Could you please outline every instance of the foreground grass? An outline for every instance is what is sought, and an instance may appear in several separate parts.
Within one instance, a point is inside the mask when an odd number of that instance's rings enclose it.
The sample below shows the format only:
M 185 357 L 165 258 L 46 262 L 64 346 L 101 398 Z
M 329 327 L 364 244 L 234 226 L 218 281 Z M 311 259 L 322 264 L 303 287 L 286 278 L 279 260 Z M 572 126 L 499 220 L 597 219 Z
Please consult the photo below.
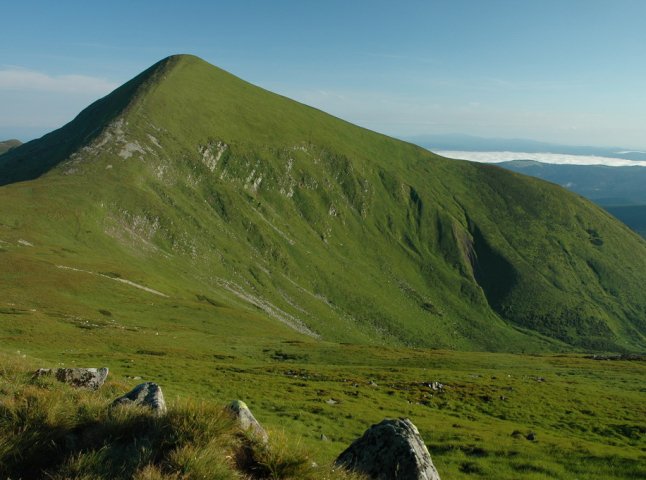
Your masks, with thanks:
M 249 343 L 241 353 L 241 345 L 217 346 L 220 359 L 200 359 L 197 353 L 182 358 L 172 351 L 167 356 L 135 355 L 129 369 L 115 361 L 110 383 L 97 393 L 78 392 L 50 382 L 31 383 L 23 366 L 6 368 L 2 378 L 2 465 L 38 465 L 61 478 L 100 478 L 104 469 L 108 478 L 219 478 L 242 478 L 251 475 L 267 478 L 335 478 L 328 468 L 310 469 L 311 462 L 328 466 L 344 448 L 370 425 L 388 417 L 408 416 L 417 425 L 443 478 L 558 479 L 596 478 L 637 479 L 646 476 L 646 409 L 644 405 L 646 365 L 639 361 L 598 361 L 578 356 L 529 356 L 382 348 L 290 341 L 271 344 Z M 219 406 L 233 398 L 243 398 L 270 433 L 274 443 L 266 451 L 252 445 L 251 464 L 265 467 L 241 471 L 234 461 L 245 445 L 222 414 Z M 132 375 L 160 381 L 172 406 L 166 419 L 154 419 L 141 412 L 122 411 L 109 415 L 105 405 L 139 381 Z M 58 463 L 53 467 L 36 463 L 26 445 L 36 445 L 34 452 L 53 444 Z M 78 355 L 73 363 L 80 365 L 96 364 L 97 357 Z M 434 390 L 427 385 L 434 380 L 444 383 L 443 390 Z M 206 467 L 218 469 L 200 474 Z M 103 360 L 110 366 L 109 354 Z M 47 365 L 42 361 L 30 367 Z
M 348 473 L 314 465 L 307 451 L 297 442 L 282 433 L 274 434 L 267 445 L 239 431 L 235 423 L 222 407 L 212 402 L 183 401 L 173 403 L 166 415 L 159 417 L 144 408 L 108 408 L 109 402 L 123 391 L 124 384 L 109 383 L 98 392 L 77 390 L 50 379 L 33 379 L 24 362 L 2 356 L 3 366 L 0 372 L 0 472 L 1 478 L 94 479 L 241 479 L 250 478 L 292 479 L 359 478 Z

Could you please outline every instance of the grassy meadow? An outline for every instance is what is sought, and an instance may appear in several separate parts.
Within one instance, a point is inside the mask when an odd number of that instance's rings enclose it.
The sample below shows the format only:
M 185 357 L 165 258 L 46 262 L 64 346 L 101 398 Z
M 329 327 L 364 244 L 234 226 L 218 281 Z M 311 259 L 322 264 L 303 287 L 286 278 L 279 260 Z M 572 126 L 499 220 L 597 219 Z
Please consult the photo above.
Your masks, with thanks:
M 21 381 L 33 395 L 48 394 L 58 406 L 60 418 L 76 418 L 77 402 L 66 398 L 90 398 L 93 406 L 88 414 L 104 423 L 108 402 L 142 381 L 158 381 L 172 410 L 201 405 L 215 411 L 234 399 L 243 399 L 275 440 L 274 449 L 295 454 L 301 463 L 314 461 L 323 469 L 306 472 L 314 478 L 342 478 L 328 469 L 335 457 L 370 425 L 388 417 L 409 417 L 417 426 L 443 478 L 560 479 L 595 478 L 644 478 L 646 462 L 645 361 L 595 360 L 579 355 L 536 356 L 415 349 L 330 343 L 276 333 L 274 338 L 262 335 L 240 339 L 219 335 L 218 329 L 178 325 L 147 325 L 143 322 L 116 335 L 109 327 L 74 325 L 64 337 L 44 336 L 40 344 L 14 341 L 12 345 L 3 342 L 5 371 L 0 381 L 0 410 L 29 401 L 25 393 L 17 394 Z M 61 366 L 109 366 L 109 383 L 98 393 L 71 392 L 69 387 L 29 382 L 29 368 Z M 4 409 L 0 434 L 11 444 L 11 429 L 17 426 Z M 302 471 L 298 474 L 286 472 L 271 478 L 307 478 Z M 182 477 L 178 478 L 236 478 L 233 472 L 224 477 Z M 228 444 L 211 455 L 225 455 Z M 23 352 L 39 351 L 37 358 Z

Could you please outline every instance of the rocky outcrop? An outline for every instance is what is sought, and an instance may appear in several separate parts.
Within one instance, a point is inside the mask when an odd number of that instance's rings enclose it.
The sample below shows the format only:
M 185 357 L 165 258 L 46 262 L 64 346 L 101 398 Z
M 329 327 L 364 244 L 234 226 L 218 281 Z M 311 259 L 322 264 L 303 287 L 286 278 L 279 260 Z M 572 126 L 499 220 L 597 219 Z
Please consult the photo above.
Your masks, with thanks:
M 109 368 L 65 368 L 47 369 L 43 368 L 39 369 L 35 372 L 34 377 L 49 376 L 54 376 L 58 381 L 63 382 L 75 387 L 96 390 L 102 386 L 108 376 Z
M 132 390 L 121 397 L 117 398 L 112 404 L 112 407 L 123 405 L 132 405 L 141 406 L 149 408 L 158 415 L 162 415 L 166 413 L 167 409 L 162 391 L 160 386 L 153 382 L 146 382 L 137 386 Z
M 227 406 L 227 410 L 238 423 L 241 429 L 248 432 L 258 439 L 264 442 L 268 442 L 268 434 L 256 419 L 246 404 L 242 401 L 238 400 L 234 400 Z
M 372 426 L 365 432 L 363 436 L 353 442 L 345 451 L 340 454 L 335 463 L 337 466 L 366 475 L 369 479 L 378 480 L 440 480 L 439 474 L 434 466 L 429 453 L 415 425 L 408 419 L 385 419 L 380 423 Z

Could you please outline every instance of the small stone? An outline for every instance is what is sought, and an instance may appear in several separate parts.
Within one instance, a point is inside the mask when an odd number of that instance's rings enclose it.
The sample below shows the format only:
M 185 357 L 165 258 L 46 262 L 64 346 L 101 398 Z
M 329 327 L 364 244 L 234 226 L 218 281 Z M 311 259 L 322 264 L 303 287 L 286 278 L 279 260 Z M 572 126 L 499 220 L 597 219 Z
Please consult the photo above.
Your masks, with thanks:
M 331 398 L 327 400 L 326 401 L 325 403 L 329 405 L 335 405 L 339 403 L 337 400 Z
M 323 441 L 327 441 L 325 442 L 329 441 L 328 437 L 324 434 L 320 434 L 320 440 Z
M 441 391 L 444 389 L 444 385 L 442 383 L 435 381 L 431 382 L 427 385 L 434 391 Z
M 371 480 L 440 480 L 439 474 L 434 466 L 429 453 L 415 425 L 408 419 L 385 419 L 381 423 L 372 426 L 365 432 L 363 436 L 356 440 L 336 459 L 335 464 L 340 467 L 366 475 Z
M 233 400 L 227 407 L 227 409 L 238 423 L 241 429 L 250 433 L 267 444 L 269 437 L 265 429 L 261 426 L 248 407 L 242 400 Z
M 113 407 L 120 405 L 134 405 L 147 407 L 153 410 L 154 413 L 158 415 L 162 415 L 166 413 L 167 409 L 162 391 L 160 386 L 153 382 L 147 382 L 136 386 L 134 389 L 113 401 L 112 406 Z

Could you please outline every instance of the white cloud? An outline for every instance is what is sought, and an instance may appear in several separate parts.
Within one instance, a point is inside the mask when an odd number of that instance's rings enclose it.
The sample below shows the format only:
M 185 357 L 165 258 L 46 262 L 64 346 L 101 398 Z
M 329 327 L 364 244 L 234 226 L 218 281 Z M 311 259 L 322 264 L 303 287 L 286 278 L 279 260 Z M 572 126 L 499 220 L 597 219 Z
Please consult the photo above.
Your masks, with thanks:
M 115 89 L 119 85 L 115 83 L 102 78 L 82 75 L 66 75 L 54 76 L 32 70 L 16 67 L 0 68 L 0 90 L 23 91 L 34 91 L 58 93 L 106 94 Z
M 576 155 L 566 154 L 544 153 L 512 152 L 506 151 L 490 152 L 468 151 L 434 151 L 439 155 L 449 158 L 459 159 L 485 163 L 497 163 L 515 160 L 531 160 L 544 163 L 568 165 L 596 165 L 619 166 L 641 166 L 646 167 L 646 161 L 633 161 L 624 159 L 598 156 Z

